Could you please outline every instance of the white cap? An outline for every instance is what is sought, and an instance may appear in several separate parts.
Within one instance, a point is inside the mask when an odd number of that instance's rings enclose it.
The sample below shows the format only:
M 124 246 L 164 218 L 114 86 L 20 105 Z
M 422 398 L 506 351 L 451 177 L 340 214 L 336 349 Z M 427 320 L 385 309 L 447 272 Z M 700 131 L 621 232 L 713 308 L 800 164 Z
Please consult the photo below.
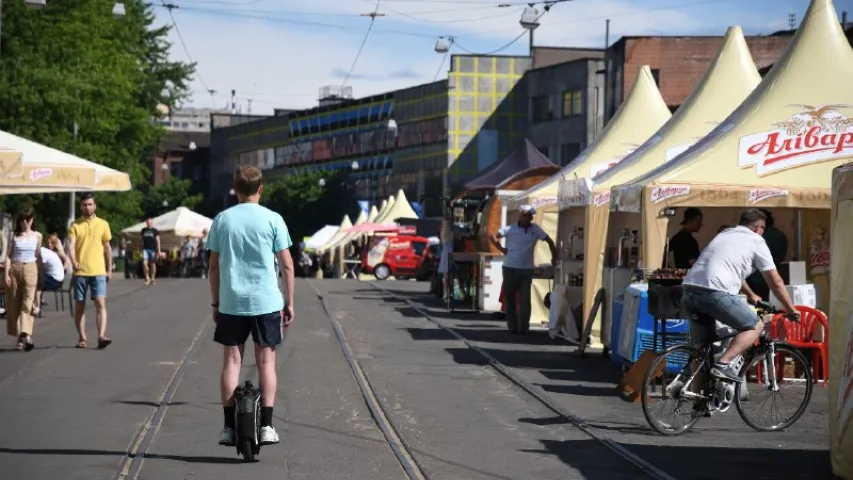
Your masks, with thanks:
M 536 211 L 535 207 L 529 204 L 524 204 L 519 207 L 519 211 L 523 214 L 530 213 L 531 215 L 535 215 Z

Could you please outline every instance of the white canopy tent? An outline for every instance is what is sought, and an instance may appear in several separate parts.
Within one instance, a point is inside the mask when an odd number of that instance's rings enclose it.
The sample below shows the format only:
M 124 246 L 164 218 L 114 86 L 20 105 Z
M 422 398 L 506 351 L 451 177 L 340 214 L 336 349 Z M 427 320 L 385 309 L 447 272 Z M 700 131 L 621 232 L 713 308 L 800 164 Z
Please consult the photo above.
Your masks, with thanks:
M 330 250 L 332 246 L 337 244 L 346 234 L 343 230 L 352 226 L 352 223 L 348 215 L 345 215 L 340 223 L 338 231 L 335 234 L 327 243 L 317 248 L 317 253 L 323 254 Z
M 407 199 L 403 190 L 401 188 L 394 199 L 389 201 L 389 206 L 383 214 L 380 214 L 374 222 L 378 224 L 385 225 L 392 224 L 398 219 L 402 218 L 409 219 L 417 219 L 418 217 L 416 213 Z
M 316 250 L 329 242 L 339 230 L 339 226 L 335 225 L 326 225 L 315 233 L 305 241 L 305 251 L 311 251 Z
M 185 237 L 192 237 L 196 238 L 203 237 L 203 230 L 209 230 L 212 224 L 212 220 L 185 207 L 178 208 L 152 219 L 152 226 L 160 232 L 161 242 L 161 247 L 167 250 L 180 245 Z M 133 241 L 139 241 L 141 230 L 146 227 L 146 223 L 142 222 L 126 228 L 121 232 L 123 236 Z

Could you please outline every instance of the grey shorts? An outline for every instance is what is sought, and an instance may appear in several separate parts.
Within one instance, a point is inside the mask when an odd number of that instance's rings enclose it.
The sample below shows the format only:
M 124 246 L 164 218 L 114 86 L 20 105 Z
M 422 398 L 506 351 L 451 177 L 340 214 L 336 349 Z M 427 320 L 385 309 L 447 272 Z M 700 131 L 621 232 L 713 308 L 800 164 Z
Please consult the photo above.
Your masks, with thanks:
M 683 285 L 682 306 L 688 315 L 699 314 L 704 314 L 737 331 L 746 331 L 754 329 L 759 320 L 758 315 L 743 297 L 725 292 L 688 285 Z M 703 338 L 695 338 L 698 332 L 696 328 L 702 330 L 701 336 L 705 336 L 715 328 L 714 322 L 707 325 L 694 325 L 691 320 L 694 341 L 703 341 Z

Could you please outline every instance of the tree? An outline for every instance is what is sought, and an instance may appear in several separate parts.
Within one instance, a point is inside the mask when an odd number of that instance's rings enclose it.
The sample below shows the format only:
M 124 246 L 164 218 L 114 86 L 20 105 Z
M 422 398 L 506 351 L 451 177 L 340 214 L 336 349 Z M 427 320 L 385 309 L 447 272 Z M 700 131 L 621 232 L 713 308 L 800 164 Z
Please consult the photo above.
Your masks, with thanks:
M 97 194 L 99 214 L 109 220 L 114 231 L 138 221 L 142 214 L 142 194 L 138 186 L 142 185 L 149 174 L 145 162 L 154 155 L 155 147 L 166 131 L 151 120 L 159 115 L 157 107 L 163 100 L 163 89 L 169 89 L 168 97 L 179 100 L 186 97 L 194 65 L 168 61 L 167 27 L 153 28 L 154 17 L 152 7 L 139 0 L 125 0 L 126 16 L 115 19 L 111 13 L 114 0 L 78 0 L 73 2 L 53 0 L 42 10 L 27 10 L 23 1 L 3 2 L 2 49 L 0 55 L 0 129 L 127 173 L 135 187 L 131 192 Z M 7 209 L 23 202 L 31 203 L 40 217 L 56 231 L 63 231 L 68 210 L 68 194 L 45 194 L 18 199 L 4 198 Z
M 282 215 L 289 228 L 292 240 L 297 244 L 302 237 L 312 234 L 328 223 L 339 223 L 345 214 L 352 216 L 359 210 L 353 191 L 347 184 L 343 173 L 334 174 L 308 173 L 299 175 L 288 175 L 265 185 L 261 203 Z M 321 178 L 325 181 L 325 185 L 320 185 Z
M 189 195 L 188 193 L 192 185 L 192 181 L 188 179 L 177 179 L 171 176 L 167 181 L 163 183 L 150 188 L 145 197 L 142 204 L 143 213 L 146 218 L 155 217 L 181 206 L 194 210 L 203 198 L 201 194 Z

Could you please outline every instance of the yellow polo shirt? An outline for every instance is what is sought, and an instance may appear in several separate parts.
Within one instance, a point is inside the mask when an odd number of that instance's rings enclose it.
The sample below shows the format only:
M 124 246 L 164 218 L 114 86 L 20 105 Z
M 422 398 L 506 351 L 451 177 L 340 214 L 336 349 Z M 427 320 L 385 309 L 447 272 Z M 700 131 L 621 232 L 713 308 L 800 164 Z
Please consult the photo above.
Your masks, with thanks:
M 111 232 L 109 224 L 105 220 L 95 217 L 88 219 L 84 217 L 76 220 L 69 229 L 68 234 L 69 238 L 75 242 L 75 257 L 81 268 L 73 275 L 80 276 L 99 276 L 106 275 L 106 268 L 104 256 L 104 243 L 111 240 Z

